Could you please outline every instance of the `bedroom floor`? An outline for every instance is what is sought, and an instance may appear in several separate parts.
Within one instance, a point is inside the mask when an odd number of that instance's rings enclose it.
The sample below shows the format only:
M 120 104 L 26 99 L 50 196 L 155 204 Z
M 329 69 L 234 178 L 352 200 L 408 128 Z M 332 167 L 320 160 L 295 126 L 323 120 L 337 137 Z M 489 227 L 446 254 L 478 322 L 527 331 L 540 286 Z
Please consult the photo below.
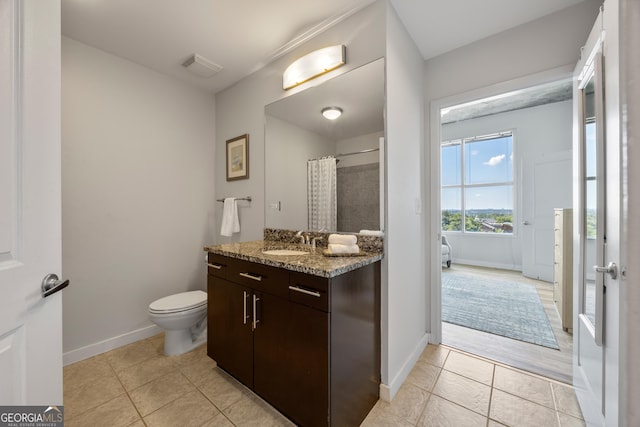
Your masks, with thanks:
M 443 322 L 442 327 L 442 343 L 461 350 L 497 361 L 530 372 L 570 384 L 572 383 L 573 359 L 573 336 L 562 329 L 561 321 L 553 301 L 553 284 L 546 282 L 532 279 L 522 276 L 521 272 L 453 264 L 450 269 L 443 268 L 442 274 L 460 272 L 466 274 L 473 274 L 501 280 L 529 284 L 535 286 L 559 346 L 558 350 L 545 347 Z
M 158 335 L 67 366 L 64 370 L 64 405 L 66 426 L 210 426 L 294 426 L 291 422 L 241 384 L 217 367 L 215 362 L 206 356 L 206 345 L 181 356 L 166 357 L 162 354 L 163 336 Z M 441 345 L 428 345 L 408 378 L 391 403 L 379 401 L 365 420 L 362 426 L 433 426 L 438 425 L 461 426 L 584 426 L 572 386 L 527 373 Z

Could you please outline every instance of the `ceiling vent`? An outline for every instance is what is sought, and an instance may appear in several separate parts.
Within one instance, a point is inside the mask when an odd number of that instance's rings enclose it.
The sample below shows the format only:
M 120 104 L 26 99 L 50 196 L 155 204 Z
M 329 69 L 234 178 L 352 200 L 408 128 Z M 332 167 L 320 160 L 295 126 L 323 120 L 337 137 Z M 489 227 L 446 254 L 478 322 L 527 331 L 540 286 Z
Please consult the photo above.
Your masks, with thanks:
M 186 60 L 182 65 L 190 71 L 198 76 L 206 78 L 210 78 L 223 69 L 223 67 L 210 61 L 202 56 L 198 54 L 194 54 Z

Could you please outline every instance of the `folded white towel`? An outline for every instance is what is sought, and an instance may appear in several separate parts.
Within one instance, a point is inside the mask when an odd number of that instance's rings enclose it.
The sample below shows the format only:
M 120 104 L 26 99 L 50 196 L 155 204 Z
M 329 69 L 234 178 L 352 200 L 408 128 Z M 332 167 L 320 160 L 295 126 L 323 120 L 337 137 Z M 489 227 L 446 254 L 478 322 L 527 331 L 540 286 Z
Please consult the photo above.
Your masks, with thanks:
M 237 204 L 235 198 L 224 198 L 224 204 L 222 222 L 220 233 L 223 236 L 232 236 L 233 233 L 240 231 L 240 226 L 238 217 Z
M 328 244 L 328 252 L 331 254 L 344 254 L 359 253 L 359 249 L 358 245 L 350 245 L 332 244 Z
M 357 238 L 355 235 L 337 234 L 330 234 L 328 239 L 328 243 L 330 244 L 351 245 L 355 245 L 357 242 Z
M 371 236 L 382 237 L 384 236 L 384 232 L 380 230 L 360 230 L 359 234 L 362 235 Z

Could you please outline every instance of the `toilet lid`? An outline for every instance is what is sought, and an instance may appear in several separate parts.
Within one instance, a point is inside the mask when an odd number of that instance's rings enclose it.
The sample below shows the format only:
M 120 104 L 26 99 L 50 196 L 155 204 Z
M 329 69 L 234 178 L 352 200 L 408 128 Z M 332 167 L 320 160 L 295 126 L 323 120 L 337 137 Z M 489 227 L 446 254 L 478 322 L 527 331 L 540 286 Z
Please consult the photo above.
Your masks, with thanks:
M 200 290 L 192 291 L 180 293 L 161 298 L 153 302 L 149 306 L 149 310 L 153 312 L 171 312 L 182 311 L 202 306 L 207 304 L 207 293 Z

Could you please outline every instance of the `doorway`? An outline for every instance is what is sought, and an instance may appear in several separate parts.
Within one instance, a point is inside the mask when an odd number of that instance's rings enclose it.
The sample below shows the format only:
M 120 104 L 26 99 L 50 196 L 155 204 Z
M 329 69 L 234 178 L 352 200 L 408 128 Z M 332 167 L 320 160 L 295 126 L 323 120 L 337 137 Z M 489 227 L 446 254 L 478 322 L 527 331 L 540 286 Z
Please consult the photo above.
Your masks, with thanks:
M 570 77 L 562 76 L 551 81 L 515 84 L 512 90 L 495 94 L 472 94 L 441 103 L 432 117 L 432 140 L 441 141 L 441 146 L 432 148 L 432 169 L 437 170 L 438 187 L 433 189 L 437 211 L 433 212 L 439 221 L 431 224 L 452 244 L 453 266 L 436 271 L 438 291 L 433 300 L 441 303 L 436 311 L 441 343 L 567 383 L 572 381 L 572 335 L 565 329 L 557 310 L 554 288 L 554 208 L 570 208 L 572 204 L 571 158 L 572 140 L 572 85 Z M 520 333 L 532 324 L 537 325 L 547 322 L 548 329 L 534 332 L 533 341 Z M 535 313 L 539 320 L 530 320 L 530 311 Z M 550 335 L 552 343 L 544 344 L 544 337 Z M 448 304 L 447 298 L 455 298 L 455 304 Z M 453 151 L 457 165 L 451 164 Z M 459 315 L 462 308 L 471 312 Z M 519 310 L 526 317 L 518 319 Z

